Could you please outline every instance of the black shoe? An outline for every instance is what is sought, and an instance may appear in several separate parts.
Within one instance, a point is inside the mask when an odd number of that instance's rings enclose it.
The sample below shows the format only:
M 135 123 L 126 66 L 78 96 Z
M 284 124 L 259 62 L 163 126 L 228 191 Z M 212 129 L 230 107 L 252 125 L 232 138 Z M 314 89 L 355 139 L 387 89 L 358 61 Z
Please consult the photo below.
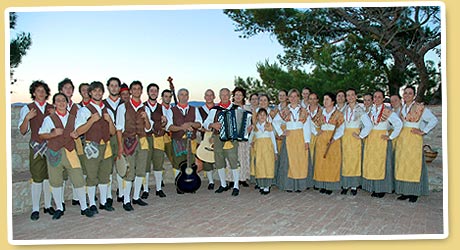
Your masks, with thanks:
M 239 194 L 239 189 L 237 188 L 233 188 L 232 194 L 230 195 L 234 196 L 238 196 Z
M 346 195 L 348 191 L 348 189 L 342 188 L 341 195 Z
M 73 198 L 71 204 L 75 206 L 78 205 L 80 205 L 79 200 L 75 200 Z
M 107 198 L 106 203 L 106 204 L 111 206 L 112 208 L 113 203 L 113 199 L 111 198 Z
M 124 200 L 124 196 L 118 197 L 117 195 L 117 202 L 123 202 Z
M 406 200 L 410 198 L 410 196 L 402 195 L 398 197 L 397 200 Z
M 92 217 L 94 216 L 94 212 L 92 211 L 88 208 L 84 209 L 86 210 L 81 210 L 81 215 L 85 215 L 87 217 Z
M 184 192 L 178 189 L 176 189 L 177 194 L 184 194 Z
M 139 198 L 140 199 L 135 200 L 137 199 L 133 199 L 133 204 L 136 204 L 140 206 L 146 206 L 149 204 L 143 201 L 143 200 Z
M 115 210 L 112 206 L 107 203 L 104 205 L 100 204 L 99 207 L 99 209 L 108 211 L 110 212 Z
M 327 190 L 324 192 L 328 195 L 331 195 L 333 191 L 331 190 Z
M 371 197 L 377 197 L 378 196 L 377 193 L 373 192 L 372 191 Z
M 98 214 L 98 210 L 96 206 L 95 205 L 91 205 L 93 206 L 90 206 L 89 210 L 93 212 L 93 214 Z
M 318 189 L 315 185 L 313 188 L 315 190 L 319 190 L 319 187 Z
M 142 199 L 147 199 L 149 196 L 149 192 L 144 191 L 141 196 Z
M 417 201 L 418 197 L 419 196 L 411 195 L 409 198 L 409 202 L 414 203 Z
M 62 205 L 63 209 L 62 212 L 65 212 L 66 210 L 65 203 L 63 201 Z
M 165 185 L 163 181 L 161 183 L 161 187 L 164 187 Z
M 319 192 L 322 193 L 326 193 L 326 189 L 322 188 L 321 188 Z
M 357 189 L 351 189 L 351 193 L 354 197 L 357 193 Z
M 117 188 L 116 193 L 117 197 L 119 194 L 119 189 Z
M 244 187 L 249 187 L 249 184 L 245 181 L 241 181 L 238 183 Z
M 296 193 L 301 193 L 301 190 L 295 190 Z
M 128 204 L 123 204 L 123 209 L 126 211 L 133 211 L 134 210 L 130 202 L 126 203 Z
M 214 183 L 209 183 L 208 188 L 208 190 L 214 190 L 214 185 L 215 187 Z
M 254 189 L 256 189 L 256 190 L 260 188 L 258 185 L 255 185 Z
M 290 193 L 294 192 L 291 190 L 286 190 L 286 192 Z
M 52 207 L 48 207 L 50 208 L 44 208 L 44 213 L 46 214 L 47 213 L 51 215 L 54 215 L 55 211 L 56 210 Z
M 227 186 L 234 186 L 234 182 L 232 181 L 230 182 L 229 183 Z
M 56 210 L 52 218 L 53 220 L 57 220 L 61 218 L 62 215 L 64 215 L 64 212 L 58 209 L 59 210 Z
M 31 220 L 33 221 L 37 221 L 39 218 L 39 212 L 38 211 L 34 211 L 34 213 L 33 211 L 30 217 Z
M 225 191 L 228 191 L 229 190 L 229 186 L 223 187 L 224 186 L 220 186 L 215 192 L 216 193 L 221 193 Z
M 380 192 L 382 193 L 377 193 L 377 197 L 379 198 L 383 198 L 385 196 L 385 192 Z
M 156 196 L 159 196 L 161 198 L 166 197 L 165 192 L 164 194 L 163 190 L 158 190 L 160 191 L 156 191 Z

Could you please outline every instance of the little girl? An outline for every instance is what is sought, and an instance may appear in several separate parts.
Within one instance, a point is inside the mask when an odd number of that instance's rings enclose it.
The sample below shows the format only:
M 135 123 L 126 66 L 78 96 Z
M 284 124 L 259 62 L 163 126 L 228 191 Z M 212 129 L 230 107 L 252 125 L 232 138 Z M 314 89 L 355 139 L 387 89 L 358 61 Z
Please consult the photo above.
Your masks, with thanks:
M 272 184 L 274 179 L 275 161 L 277 157 L 277 150 L 275 137 L 273 128 L 271 123 L 267 121 L 268 117 L 267 109 L 260 108 L 257 113 L 257 122 L 254 127 L 254 129 L 250 136 L 249 141 L 254 149 L 254 157 L 252 160 L 254 161 L 256 182 L 260 189 L 260 193 L 264 195 L 270 193 L 270 187 Z

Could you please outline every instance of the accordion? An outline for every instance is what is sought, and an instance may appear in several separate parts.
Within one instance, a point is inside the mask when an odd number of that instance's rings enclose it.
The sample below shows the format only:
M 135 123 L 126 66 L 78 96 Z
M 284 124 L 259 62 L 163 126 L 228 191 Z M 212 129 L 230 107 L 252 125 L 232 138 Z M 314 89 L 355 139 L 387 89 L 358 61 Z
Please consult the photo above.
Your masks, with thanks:
M 233 140 L 244 141 L 248 141 L 249 137 L 249 133 L 247 132 L 247 128 L 251 125 L 252 117 L 252 113 L 243 109 L 233 108 L 228 110 L 220 108 L 221 112 L 217 113 L 217 121 L 222 124 L 222 126 L 219 132 L 219 137 L 221 141 L 228 141 Z

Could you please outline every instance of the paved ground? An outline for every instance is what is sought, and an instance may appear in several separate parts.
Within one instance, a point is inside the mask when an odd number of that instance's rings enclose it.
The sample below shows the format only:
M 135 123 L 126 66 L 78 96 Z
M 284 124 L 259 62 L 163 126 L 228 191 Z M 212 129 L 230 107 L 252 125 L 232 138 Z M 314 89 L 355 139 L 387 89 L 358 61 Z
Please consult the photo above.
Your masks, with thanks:
M 150 196 L 146 201 L 150 204 L 144 208 L 134 204 L 134 212 L 125 212 L 120 203 L 113 204 L 116 210 L 112 212 L 102 211 L 93 218 L 87 218 L 80 215 L 78 206 L 73 206 L 67 201 L 67 210 L 60 220 L 52 221 L 51 216 L 41 213 L 39 221 L 33 222 L 29 219 L 30 213 L 13 216 L 13 239 L 18 240 L 132 238 L 154 238 L 223 237 L 295 236 L 374 235 L 423 234 L 443 234 L 443 192 L 432 192 L 428 197 L 423 197 L 416 203 L 396 200 L 397 194 L 388 194 L 382 199 L 372 198 L 369 193 L 360 190 L 357 196 L 334 194 L 329 196 L 313 190 L 308 190 L 301 193 L 290 193 L 282 192 L 274 188 L 269 195 L 263 196 L 251 187 L 241 187 L 240 197 L 232 197 L 230 191 L 218 195 L 202 187 L 196 194 L 176 195 L 173 184 L 166 184 L 165 191 L 168 197 L 162 198 Z M 219 241 L 226 240 L 212 239 Z

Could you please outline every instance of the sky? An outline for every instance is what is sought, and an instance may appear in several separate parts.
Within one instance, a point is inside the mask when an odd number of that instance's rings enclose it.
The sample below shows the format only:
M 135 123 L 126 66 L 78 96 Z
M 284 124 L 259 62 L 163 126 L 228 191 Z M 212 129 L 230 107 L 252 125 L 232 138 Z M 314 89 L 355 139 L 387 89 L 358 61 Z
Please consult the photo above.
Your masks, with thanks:
M 206 89 L 210 88 L 216 91 L 223 87 L 233 88 L 235 76 L 259 78 L 255 64 L 268 60 L 272 62 L 277 61 L 276 56 L 284 52 L 276 39 L 267 34 L 260 35 L 247 39 L 239 38 L 239 33 L 234 31 L 233 21 L 224 14 L 222 9 L 138 10 L 108 10 L 92 9 L 93 11 L 53 11 L 36 8 L 32 12 L 16 10 L 18 15 L 16 28 L 9 35 L 14 38 L 17 32 L 30 32 L 32 37 L 32 46 L 13 75 L 18 80 L 11 88 L 11 102 L 30 102 L 28 89 L 33 80 L 43 80 L 50 86 L 52 94 L 57 93 L 57 83 L 67 77 L 71 79 L 76 86 L 73 101 L 81 101 L 77 86 L 84 82 L 100 81 L 105 84 L 108 79 L 113 76 L 128 84 L 135 80 L 140 80 L 145 86 L 153 82 L 160 86 L 160 91 L 170 85 L 166 80 L 170 75 L 177 89 L 186 87 L 190 92 L 190 100 L 202 101 Z M 143 99 L 148 99 L 145 93 Z

